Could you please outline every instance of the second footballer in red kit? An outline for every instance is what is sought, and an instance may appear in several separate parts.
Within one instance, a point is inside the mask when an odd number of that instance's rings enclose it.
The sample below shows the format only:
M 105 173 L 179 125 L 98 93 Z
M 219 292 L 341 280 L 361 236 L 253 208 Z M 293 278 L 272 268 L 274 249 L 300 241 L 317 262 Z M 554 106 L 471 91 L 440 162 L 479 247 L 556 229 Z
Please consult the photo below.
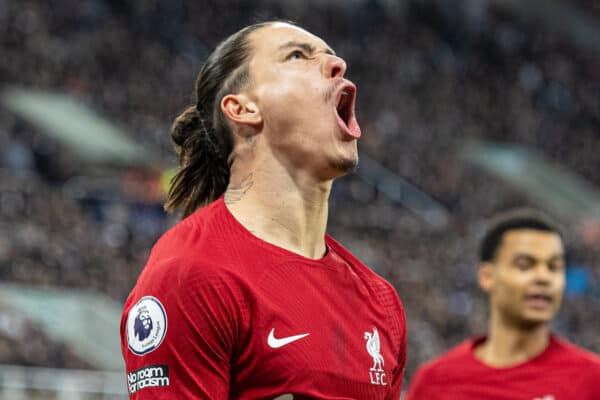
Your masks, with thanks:
M 480 251 L 479 284 L 488 297 L 490 306 L 489 330 L 486 335 L 469 339 L 440 357 L 420 367 L 410 384 L 407 400 L 572 400 L 600 400 L 600 357 L 577 347 L 550 331 L 549 323 L 559 310 L 565 286 L 565 251 L 561 234 L 552 222 L 532 211 L 519 211 L 500 217 L 483 238 Z

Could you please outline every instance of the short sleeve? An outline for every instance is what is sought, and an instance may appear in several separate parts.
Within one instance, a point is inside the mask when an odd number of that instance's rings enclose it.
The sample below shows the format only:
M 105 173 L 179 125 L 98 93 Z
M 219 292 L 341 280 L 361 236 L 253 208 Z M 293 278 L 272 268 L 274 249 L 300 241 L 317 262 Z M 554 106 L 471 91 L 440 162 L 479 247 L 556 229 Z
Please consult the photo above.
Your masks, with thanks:
M 156 273 L 152 276 L 145 276 L 138 282 L 127 303 L 121 323 L 122 349 L 125 361 L 128 388 L 131 400 L 178 399 L 227 399 L 229 394 L 231 360 L 236 346 L 242 315 L 240 308 L 243 303 L 234 279 L 218 269 L 199 265 L 188 266 L 166 265 L 156 269 L 165 273 Z M 152 310 L 157 302 L 164 310 L 164 322 L 159 312 Z M 149 331 L 144 331 L 143 322 L 149 320 L 152 326 Z M 163 323 L 164 331 L 157 331 L 156 326 Z

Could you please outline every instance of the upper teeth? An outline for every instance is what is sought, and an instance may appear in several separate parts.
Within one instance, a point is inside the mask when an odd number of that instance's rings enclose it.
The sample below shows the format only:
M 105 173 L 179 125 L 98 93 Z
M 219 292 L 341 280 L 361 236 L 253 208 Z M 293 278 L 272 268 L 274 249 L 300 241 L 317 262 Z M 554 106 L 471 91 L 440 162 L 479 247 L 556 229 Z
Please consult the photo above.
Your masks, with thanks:
M 348 104 L 349 99 L 346 97 L 349 97 L 349 92 L 347 91 L 342 91 L 340 99 L 338 103 L 338 108 L 340 108 L 346 105 L 347 102 Z

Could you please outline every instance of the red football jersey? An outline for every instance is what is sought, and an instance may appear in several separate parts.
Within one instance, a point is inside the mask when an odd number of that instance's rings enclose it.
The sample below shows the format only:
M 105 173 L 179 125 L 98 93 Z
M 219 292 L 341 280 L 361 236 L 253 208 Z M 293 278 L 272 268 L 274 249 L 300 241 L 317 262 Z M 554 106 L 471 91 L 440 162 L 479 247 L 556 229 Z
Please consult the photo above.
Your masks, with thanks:
M 126 376 L 131 399 L 271 399 L 283 394 L 293 394 L 295 399 L 399 399 L 406 356 L 406 333 L 403 307 L 393 287 L 369 269 L 330 237 L 326 236 L 327 254 L 319 260 L 312 260 L 265 242 L 250 233 L 229 212 L 221 198 L 182 221 L 164 235 L 154 247 L 147 263 L 125 304 L 121 322 L 122 351 L 126 365 Z
M 581 349 L 566 341 L 551 335 L 549 344 L 545 351 L 533 359 L 515 366 L 503 368 L 495 368 L 486 365 L 474 357 L 474 350 L 477 345 L 483 342 L 486 338 L 476 338 L 464 342 L 439 358 L 430 362 L 419 368 L 412 381 L 408 391 L 407 400 L 482 400 L 600 400 L 600 357 Z

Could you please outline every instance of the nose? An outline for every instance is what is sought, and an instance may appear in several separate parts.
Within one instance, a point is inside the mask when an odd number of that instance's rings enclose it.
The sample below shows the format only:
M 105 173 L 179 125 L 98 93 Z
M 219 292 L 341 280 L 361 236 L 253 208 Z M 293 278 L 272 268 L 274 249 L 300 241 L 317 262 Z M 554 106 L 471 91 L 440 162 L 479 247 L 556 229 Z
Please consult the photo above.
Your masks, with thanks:
M 548 267 L 547 269 L 547 266 L 542 264 L 537 266 L 535 272 L 535 279 L 536 283 L 543 285 L 548 285 L 550 282 L 552 278 L 552 273 Z
M 345 61 L 341 58 L 337 56 L 329 54 L 325 54 L 325 59 L 323 63 L 323 73 L 325 77 L 330 78 L 342 78 L 346 72 L 347 66 Z

